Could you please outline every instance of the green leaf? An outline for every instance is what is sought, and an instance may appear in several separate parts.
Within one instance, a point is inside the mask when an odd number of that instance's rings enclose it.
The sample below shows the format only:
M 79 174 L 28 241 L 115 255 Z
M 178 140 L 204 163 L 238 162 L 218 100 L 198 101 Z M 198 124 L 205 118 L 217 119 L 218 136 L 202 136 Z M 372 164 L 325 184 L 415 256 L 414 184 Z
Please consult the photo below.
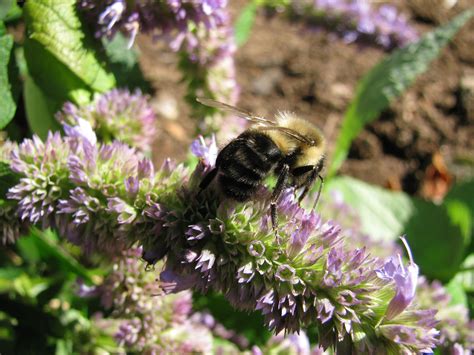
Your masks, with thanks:
M 457 183 L 453 186 L 445 197 L 445 203 L 449 203 L 451 201 L 460 201 L 467 207 L 470 218 L 470 222 L 471 228 L 470 233 L 471 243 L 470 252 L 474 252 L 474 241 L 472 237 L 474 233 L 474 180 Z
M 337 140 L 331 164 L 328 170 L 328 176 L 333 176 L 346 158 L 352 141 L 364 127 L 364 125 L 376 119 L 382 110 L 388 106 L 391 100 L 403 93 L 412 83 L 415 79 L 427 69 L 429 64 L 437 57 L 440 51 L 457 32 L 474 14 L 474 10 L 472 9 L 464 12 L 456 17 L 447 24 L 433 31 L 426 34 L 417 42 L 396 51 L 377 65 L 367 74 L 362 78 L 357 87 L 356 94 L 345 114 L 340 133 Z
M 446 206 L 443 205 L 439 206 L 429 202 L 413 198 L 414 212 L 404 229 L 415 259 L 423 274 L 430 278 L 435 278 L 445 282 L 451 279 L 458 271 L 463 260 L 468 243 L 463 232 L 463 227 L 457 223 L 453 222 Z
M 472 216 L 467 205 L 463 202 L 459 200 L 453 200 L 444 201 L 443 205 L 446 207 L 447 212 L 452 224 L 459 226 L 460 229 L 466 245 L 470 245 L 472 234 Z
M 455 305 L 460 304 L 467 307 L 468 302 L 465 290 L 464 289 L 462 284 L 455 278 L 453 278 L 449 283 L 445 285 L 446 291 L 450 294 L 451 298 L 450 304 Z
M 2 0 L 0 3 L 0 21 L 3 21 L 7 15 L 10 11 L 12 7 L 15 3 L 15 1 L 11 0 Z
M 31 0 L 25 3 L 25 19 L 27 27 L 27 37 L 25 41 L 25 57 L 27 61 L 29 72 L 35 82 L 48 97 L 62 102 L 66 99 L 78 101 L 77 90 L 81 93 L 80 98 L 84 98 L 83 92 L 103 92 L 115 87 L 115 80 L 105 67 L 105 63 L 99 56 L 93 39 L 81 23 L 78 15 L 75 0 Z
M 464 259 L 461 269 L 457 275 L 456 274 L 455 280 L 461 284 L 466 292 L 474 293 L 474 252 Z
M 16 109 L 16 105 L 12 91 L 12 87 L 9 76 L 11 72 L 10 68 L 11 66 L 10 62 L 12 58 L 13 38 L 11 35 L 5 35 L 0 37 L 0 129 L 2 129 L 13 119 Z
M 117 87 L 126 87 L 131 90 L 138 88 L 144 92 L 151 92 L 151 87 L 150 83 L 146 81 L 140 68 L 138 62 L 138 58 L 139 54 L 138 51 L 133 48 L 128 48 L 128 39 L 120 33 L 117 33 L 111 41 L 107 40 L 103 40 L 103 44 L 110 64 L 111 69 L 117 79 Z
M 361 230 L 375 239 L 395 240 L 399 236 L 403 234 L 404 226 L 410 218 L 414 212 L 414 206 L 409 196 L 403 193 L 390 191 L 361 181 L 347 176 L 332 178 L 326 185 L 325 192 L 334 191 L 342 193 L 345 202 L 356 210 L 361 219 Z
M 22 273 L 23 271 L 18 268 L 11 267 L 7 268 L 4 268 L 0 269 L 0 293 L 7 292 L 11 290 L 12 289 L 14 280 L 18 278 Z
M 237 19 L 234 28 L 236 44 L 240 47 L 247 41 L 250 35 L 253 26 L 255 21 L 256 12 L 258 7 L 256 3 L 252 1 L 244 7 L 241 13 Z
M 24 84 L 23 91 L 26 114 L 27 120 L 31 130 L 41 138 L 44 140 L 46 138 L 48 131 L 53 131 L 59 129 L 59 125 L 54 117 L 54 113 L 60 109 L 60 104 L 46 96 L 42 91 L 34 82 L 32 78 L 26 77 Z
M 343 194 L 344 201 L 356 210 L 361 219 L 361 230 L 375 239 L 393 239 L 402 234 L 406 234 L 416 262 L 426 276 L 448 282 L 458 271 L 470 240 L 470 233 L 466 233 L 470 220 L 466 211 L 466 207 L 460 202 L 440 206 L 408 195 L 400 192 L 393 192 L 347 177 L 336 177 L 328 182 L 327 190 L 336 190 Z
M 77 276 L 79 276 L 89 283 L 94 283 L 88 270 L 81 265 L 78 261 L 64 250 L 58 243 L 58 239 L 55 233 L 50 230 L 41 231 L 35 228 L 32 228 L 29 236 L 26 236 L 19 239 L 17 243 L 22 255 L 31 262 L 35 263 L 41 260 L 53 265 L 59 270 L 73 273 Z

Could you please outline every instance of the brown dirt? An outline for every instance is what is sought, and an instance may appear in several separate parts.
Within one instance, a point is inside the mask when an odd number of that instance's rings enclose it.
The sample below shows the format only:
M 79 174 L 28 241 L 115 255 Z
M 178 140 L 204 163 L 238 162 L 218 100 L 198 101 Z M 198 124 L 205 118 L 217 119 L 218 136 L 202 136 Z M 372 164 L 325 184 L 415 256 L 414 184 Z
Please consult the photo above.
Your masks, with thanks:
M 474 20 L 472 20 L 407 92 L 382 113 L 379 119 L 368 126 L 353 143 L 349 157 L 342 167 L 341 172 L 372 183 L 419 194 L 433 156 L 438 152 L 455 179 L 474 178 Z M 239 106 L 260 114 L 271 116 L 278 110 L 291 110 L 316 123 L 324 132 L 332 150 L 344 112 L 353 96 L 358 80 L 387 54 L 376 48 L 361 48 L 356 45 L 349 45 L 322 32 L 308 32 L 279 16 L 267 18 L 262 14 L 258 16 L 249 41 L 238 51 L 236 59 L 238 82 L 242 91 Z M 155 151 L 155 160 L 159 161 L 168 156 L 184 159 L 196 125 L 188 116 L 189 111 L 183 103 L 172 99 L 183 95 L 185 88 L 179 83 L 180 73 L 175 69 L 177 58 L 170 51 L 142 36 L 139 41 L 142 68 L 156 90 L 153 102 L 158 109 L 164 101 L 173 103 L 175 112 L 163 120 Z M 425 0 L 409 0 L 402 3 L 403 9 L 421 32 L 431 29 L 468 6 L 469 1 L 459 1 L 455 8 L 442 13 L 422 14 L 415 5 Z M 232 11 L 234 16 L 246 1 L 232 1 Z

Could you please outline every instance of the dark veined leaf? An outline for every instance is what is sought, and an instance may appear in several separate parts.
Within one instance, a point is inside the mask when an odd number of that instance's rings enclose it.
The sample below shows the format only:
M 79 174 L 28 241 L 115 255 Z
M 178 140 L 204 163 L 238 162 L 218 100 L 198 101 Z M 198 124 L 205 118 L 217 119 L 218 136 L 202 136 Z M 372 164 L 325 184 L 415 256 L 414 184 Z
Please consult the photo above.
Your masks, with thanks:
M 13 93 L 12 92 L 12 86 L 9 75 L 11 72 L 9 68 L 11 67 L 10 61 L 12 60 L 13 37 L 10 35 L 0 36 L 0 129 L 2 129 L 13 119 L 16 109 L 16 105 Z
M 102 92 L 115 87 L 115 80 L 112 74 L 108 72 L 104 61 L 100 58 L 95 46 L 97 45 L 82 24 L 78 15 L 75 0 L 31 0 L 25 3 L 25 18 L 27 29 L 27 37 L 25 41 L 25 56 L 28 66 L 29 73 L 36 83 L 47 96 L 61 102 L 67 99 L 80 103 L 88 99 L 87 92 Z
M 336 144 L 332 160 L 328 170 L 328 176 L 333 176 L 346 158 L 352 141 L 364 127 L 364 125 L 376 119 L 380 112 L 388 106 L 391 100 L 403 93 L 412 83 L 415 79 L 427 69 L 429 64 L 437 57 L 441 50 L 457 32 L 474 14 L 474 8 L 462 13 L 445 25 L 424 35 L 420 40 L 404 48 L 397 50 L 377 65 L 359 81 L 355 97 L 346 112 Z
M 238 46 L 242 46 L 248 39 L 251 33 L 252 28 L 254 24 L 257 10 L 258 7 L 256 2 L 252 1 L 244 7 L 242 11 L 236 21 L 234 26 L 235 40 Z

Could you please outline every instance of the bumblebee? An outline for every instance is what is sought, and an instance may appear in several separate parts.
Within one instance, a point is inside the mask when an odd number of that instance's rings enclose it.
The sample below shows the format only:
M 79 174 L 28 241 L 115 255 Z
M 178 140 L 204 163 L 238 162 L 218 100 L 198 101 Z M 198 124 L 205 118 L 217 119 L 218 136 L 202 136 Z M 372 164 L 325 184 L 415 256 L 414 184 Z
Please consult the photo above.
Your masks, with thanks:
M 318 194 L 314 206 L 317 202 L 322 188 L 323 179 L 320 173 L 323 168 L 325 159 L 325 140 L 320 130 L 309 122 L 290 113 L 281 112 L 276 115 L 276 122 L 259 117 L 238 108 L 208 98 L 197 98 L 197 101 L 205 105 L 226 111 L 251 122 L 252 126 L 227 144 L 218 154 L 215 167 L 205 175 L 199 186 L 201 190 L 206 189 L 212 181 L 216 178 L 219 187 L 225 197 L 241 202 L 250 200 L 270 174 L 277 175 L 277 181 L 271 196 L 271 219 L 273 228 L 276 232 L 278 223 L 276 209 L 276 204 L 283 190 L 288 187 L 304 188 L 298 199 L 300 203 L 307 194 L 317 178 L 321 180 Z

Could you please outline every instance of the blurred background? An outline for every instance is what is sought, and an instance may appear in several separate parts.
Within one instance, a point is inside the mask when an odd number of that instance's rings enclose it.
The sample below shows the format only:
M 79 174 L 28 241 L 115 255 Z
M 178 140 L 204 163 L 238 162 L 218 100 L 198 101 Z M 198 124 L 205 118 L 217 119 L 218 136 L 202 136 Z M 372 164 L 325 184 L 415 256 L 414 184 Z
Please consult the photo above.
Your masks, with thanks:
M 453 41 L 404 94 L 383 111 L 376 121 L 366 126 L 353 143 L 347 160 L 343 163 L 341 172 L 374 184 L 432 199 L 436 199 L 446 192 L 455 177 L 466 179 L 473 177 L 474 135 L 473 115 L 474 25 L 472 19 L 455 37 Z M 247 41 L 236 51 L 236 79 L 241 91 L 238 106 L 271 118 L 277 111 L 290 110 L 317 124 L 327 137 L 330 159 L 344 113 L 354 96 L 357 82 L 388 53 L 384 47 L 371 44 L 349 43 L 330 32 L 303 26 L 290 20 L 283 13 L 259 10 Z M 151 37 L 139 36 L 137 45 L 141 53 L 139 59 L 140 66 L 155 91 L 152 102 L 155 107 L 166 107 L 170 112 L 163 112 L 163 126 L 157 137 L 161 145 L 153 152 L 157 162 L 168 156 L 183 158 L 187 152 L 187 147 L 195 136 L 195 121 L 188 119 L 189 111 L 185 103 L 177 99 L 175 93 L 186 94 L 185 83 L 179 84 L 181 75 L 176 65 L 178 59 L 166 45 L 158 45 Z M 394 6 L 409 19 L 409 25 L 422 34 L 449 20 L 455 14 L 473 5 L 468 1 L 456 1 L 454 6 L 450 1 L 408 0 L 410 1 L 383 2 Z M 229 1 L 230 12 L 234 21 L 248 1 Z M 225 138 L 219 145 L 225 145 Z

